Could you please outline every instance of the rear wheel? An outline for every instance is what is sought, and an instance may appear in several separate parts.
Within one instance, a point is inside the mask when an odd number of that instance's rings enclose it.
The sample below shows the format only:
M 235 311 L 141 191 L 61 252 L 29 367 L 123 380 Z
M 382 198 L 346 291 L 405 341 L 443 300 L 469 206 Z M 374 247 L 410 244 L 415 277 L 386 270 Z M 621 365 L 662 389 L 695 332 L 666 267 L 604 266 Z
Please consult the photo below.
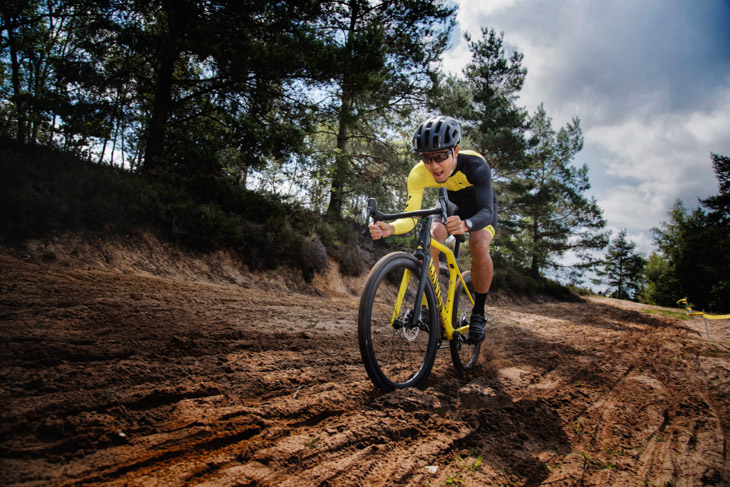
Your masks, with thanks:
M 428 377 L 437 353 L 440 328 L 435 293 L 429 280 L 426 284 L 421 309 L 416 311 L 416 320 L 412 319 L 420 276 L 421 262 L 412 255 L 402 252 L 396 252 L 384 256 L 371 271 L 361 297 L 358 320 L 359 344 L 363 363 L 372 382 L 383 391 L 391 391 L 397 388 L 421 387 Z
M 465 341 L 468 333 L 468 327 L 473 306 L 461 282 L 458 280 L 457 285 L 452 314 L 453 318 L 453 326 L 455 330 L 453 339 L 449 341 L 453 364 L 458 374 L 462 374 L 470 369 L 477 363 L 479 354 L 481 347 L 481 343 L 475 344 L 470 344 Z M 471 275 L 468 271 L 463 274 L 463 278 L 473 299 L 474 293 L 471 279 Z

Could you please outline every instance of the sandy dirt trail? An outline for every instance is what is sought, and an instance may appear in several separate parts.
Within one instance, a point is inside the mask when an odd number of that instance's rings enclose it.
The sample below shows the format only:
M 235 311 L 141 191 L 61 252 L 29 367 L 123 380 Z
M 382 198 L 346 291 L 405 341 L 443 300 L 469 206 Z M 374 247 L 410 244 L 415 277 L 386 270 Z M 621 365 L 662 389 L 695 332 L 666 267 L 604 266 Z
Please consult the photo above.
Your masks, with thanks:
M 0 249 L 0 485 L 80 485 L 341 486 L 438 485 L 665 486 L 730 485 L 730 322 L 712 321 L 708 342 L 703 322 L 647 313 L 655 308 L 598 297 L 579 302 L 489 303 L 491 325 L 478 368 L 463 379 L 453 374 L 448 350 L 442 350 L 425 389 L 382 394 L 373 388 L 360 361 L 356 332 L 358 294 L 364 280 L 342 280 L 334 268 L 308 285 L 279 273 L 255 274 L 242 270 L 226 254 L 193 257 L 145 237 L 134 244 L 87 239 L 32 243 L 23 251 Z

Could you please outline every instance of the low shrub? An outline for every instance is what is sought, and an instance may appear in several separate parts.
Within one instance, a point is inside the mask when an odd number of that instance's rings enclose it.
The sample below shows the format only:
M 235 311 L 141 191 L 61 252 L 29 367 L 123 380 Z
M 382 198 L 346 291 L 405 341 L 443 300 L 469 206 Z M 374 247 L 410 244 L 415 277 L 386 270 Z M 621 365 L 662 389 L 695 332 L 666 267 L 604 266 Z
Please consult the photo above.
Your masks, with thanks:
M 270 269 L 283 265 L 300 269 L 306 281 L 326 269 L 329 253 L 339 260 L 348 273 L 356 274 L 365 270 L 354 242 L 358 237 L 351 224 L 340 222 L 323 223 L 322 217 L 272 195 L 252 192 L 214 176 L 191 176 L 174 172 L 153 178 L 131 173 L 117 168 L 84 161 L 51 149 L 20 146 L 6 139 L 0 141 L 0 222 L 0 240 L 6 243 L 17 243 L 28 239 L 66 231 L 85 230 L 127 233 L 136 230 L 151 230 L 162 237 L 203 253 L 227 247 L 236 250 L 251 269 Z

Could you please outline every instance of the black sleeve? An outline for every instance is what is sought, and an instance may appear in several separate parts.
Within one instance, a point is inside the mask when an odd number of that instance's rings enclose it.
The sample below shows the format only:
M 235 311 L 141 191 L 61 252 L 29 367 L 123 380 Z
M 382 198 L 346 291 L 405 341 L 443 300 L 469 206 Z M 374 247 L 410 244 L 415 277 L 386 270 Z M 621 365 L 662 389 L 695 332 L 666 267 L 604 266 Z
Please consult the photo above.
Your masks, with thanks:
M 481 229 L 491 224 L 495 226 L 496 209 L 494 205 L 496 199 L 493 190 L 491 182 L 491 170 L 488 164 L 480 160 L 472 165 L 472 169 L 467 177 L 472 184 L 475 190 L 474 196 L 475 200 L 475 204 L 478 210 L 473 216 L 469 218 L 473 223 L 473 229 Z

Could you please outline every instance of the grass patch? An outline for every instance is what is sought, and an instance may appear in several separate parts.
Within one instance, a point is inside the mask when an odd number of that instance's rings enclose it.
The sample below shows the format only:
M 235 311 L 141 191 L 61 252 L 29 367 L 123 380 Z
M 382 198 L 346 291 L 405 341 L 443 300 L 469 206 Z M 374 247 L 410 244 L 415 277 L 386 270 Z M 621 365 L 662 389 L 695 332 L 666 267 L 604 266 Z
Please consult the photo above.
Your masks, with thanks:
M 584 419 L 580 416 L 575 422 L 573 428 L 574 432 L 578 435 L 582 435 L 585 431 L 585 428 L 583 423 Z
M 475 452 L 464 452 L 456 456 L 456 462 L 461 466 L 468 471 L 472 472 L 476 472 L 480 469 L 483 462 L 483 457 Z
M 550 473 L 557 469 L 561 468 L 564 464 L 562 463 L 550 464 L 546 463 L 542 463 L 542 466 L 546 471 Z
M 310 435 L 309 439 L 305 441 L 305 446 L 309 449 L 315 449 L 320 441 L 320 437 Z
M 465 481 L 464 480 L 464 479 L 457 475 L 451 476 L 453 475 L 447 474 L 446 480 L 443 483 L 443 485 L 463 485 Z
M 684 311 L 676 310 L 678 311 L 661 309 L 649 308 L 641 310 L 645 313 L 651 315 L 658 315 L 675 319 L 686 320 L 694 317 L 690 316 Z

